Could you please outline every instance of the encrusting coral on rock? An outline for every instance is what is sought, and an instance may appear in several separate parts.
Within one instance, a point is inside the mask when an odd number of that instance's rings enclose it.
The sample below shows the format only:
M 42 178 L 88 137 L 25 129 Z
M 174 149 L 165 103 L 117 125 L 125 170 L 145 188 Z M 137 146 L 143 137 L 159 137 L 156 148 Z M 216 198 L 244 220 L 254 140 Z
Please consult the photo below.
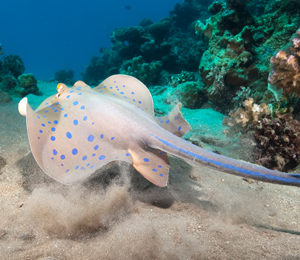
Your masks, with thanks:
M 240 143 L 249 138 L 253 140 L 253 145 L 247 147 L 249 153 L 252 157 L 252 162 L 274 170 L 287 171 L 296 167 L 300 162 L 300 122 L 294 119 L 292 113 L 293 108 L 279 109 L 279 103 L 277 109 L 270 110 L 266 104 L 257 105 L 252 98 L 250 98 L 242 103 L 245 109 L 239 108 L 235 111 L 230 112 L 230 118 L 225 117 L 223 121 L 224 125 L 230 127 L 223 132 L 228 136 L 233 137 L 235 134 L 240 133 L 239 140 Z
M 282 90 L 283 94 L 288 96 L 295 94 L 296 97 L 300 97 L 300 63 L 299 65 L 300 59 L 300 28 L 296 33 L 297 36 L 291 40 L 291 44 L 284 49 L 280 50 L 276 55 L 271 58 L 270 62 L 272 66 L 272 71 L 269 76 L 268 80 L 271 85 L 275 85 L 278 90 Z

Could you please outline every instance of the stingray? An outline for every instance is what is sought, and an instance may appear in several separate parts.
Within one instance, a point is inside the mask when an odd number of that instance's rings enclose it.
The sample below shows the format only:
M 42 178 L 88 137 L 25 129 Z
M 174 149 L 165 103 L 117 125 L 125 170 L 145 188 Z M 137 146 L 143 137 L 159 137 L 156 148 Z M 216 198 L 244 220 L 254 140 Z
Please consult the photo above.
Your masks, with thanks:
M 45 173 L 63 184 L 71 184 L 85 180 L 97 170 L 105 165 L 115 161 L 124 161 L 130 164 L 148 180 L 158 186 L 163 187 L 167 185 L 170 165 L 168 155 L 173 155 L 193 164 L 204 164 L 218 169 L 224 172 L 261 181 L 296 186 L 300 186 L 300 173 L 289 174 L 264 168 L 260 166 L 229 158 L 206 150 L 190 143 L 181 138 L 186 133 L 191 130 L 189 123 L 184 119 L 180 111 L 181 107 L 179 102 L 168 115 L 161 117 L 155 117 L 152 97 L 147 87 L 137 79 L 126 75 L 113 75 L 94 88 L 90 87 L 82 81 L 77 81 L 72 88 L 61 83 L 57 85 L 57 93 L 43 101 L 35 111 L 29 105 L 26 97 L 19 102 L 19 111 L 21 115 L 26 116 L 27 129 L 31 150 L 36 161 Z

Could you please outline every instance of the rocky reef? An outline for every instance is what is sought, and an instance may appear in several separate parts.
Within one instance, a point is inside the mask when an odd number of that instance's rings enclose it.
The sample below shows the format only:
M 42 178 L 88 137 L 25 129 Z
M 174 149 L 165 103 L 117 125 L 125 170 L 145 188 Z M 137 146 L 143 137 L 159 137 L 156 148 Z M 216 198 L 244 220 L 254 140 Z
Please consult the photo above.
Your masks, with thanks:
M 247 145 L 251 152 L 253 162 L 275 169 L 286 170 L 294 168 L 298 163 L 299 146 L 297 134 L 299 126 L 297 119 L 299 111 L 300 45 L 300 17 L 298 13 L 300 2 L 292 0 L 279 1 L 273 0 L 186 0 L 175 6 L 168 17 L 154 23 L 149 19 L 143 19 L 138 26 L 123 28 L 116 28 L 111 34 L 112 47 L 100 49 L 100 56 L 92 57 L 90 63 L 82 74 L 84 81 L 91 85 L 95 85 L 111 74 L 121 73 L 131 75 L 143 81 L 154 95 L 162 95 L 161 102 L 168 104 L 182 103 L 185 108 L 196 109 L 206 104 L 225 115 L 224 124 L 229 127 L 226 133 L 231 139 L 237 136 L 241 145 Z
M 17 55 L 7 55 L 9 56 L 4 56 L 2 60 L 0 60 L 0 103 L 5 103 L 11 101 L 11 97 L 17 96 L 18 97 L 23 97 L 31 93 L 34 94 L 38 94 L 39 90 L 37 86 L 37 81 L 33 75 L 34 74 L 24 74 L 25 68 L 23 60 Z M 1 50 L 3 54 L 3 52 L 1 45 Z

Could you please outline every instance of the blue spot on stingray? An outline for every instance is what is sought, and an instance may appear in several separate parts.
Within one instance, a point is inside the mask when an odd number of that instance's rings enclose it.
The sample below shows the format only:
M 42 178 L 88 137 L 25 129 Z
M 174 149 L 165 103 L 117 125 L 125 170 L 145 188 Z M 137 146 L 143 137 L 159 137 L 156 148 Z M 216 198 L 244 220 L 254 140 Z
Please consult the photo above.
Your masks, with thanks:
M 66 173 L 69 172 L 69 168 L 68 170 L 67 168 Z
M 114 140 L 115 138 L 116 137 L 112 137 L 111 140 Z
M 45 113 L 49 112 L 47 111 L 49 110 L 45 111 Z
M 51 157 L 52 160 L 55 158 Z
M 103 135 L 102 133 L 100 136 L 100 137 L 102 140 L 104 136 Z
M 78 93 L 78 95 L 82 95 L 82 93 Z
M 54 112 L 57 112 L 59 110 L 55 109 Z
M 73 104 L 74 106 L 78 105 L 79 102 L 78 101 L 74 101 Z
M 96 145 L 94 148 L 94 150 L 97 150 L 99 147 L 99 145 Z
M 55 141 L 57 139 L 53 136 L 52 135 L 50 139 L 52 140 L 50 141 Z
M 40 119 L 40 116 L 38 116 L 36 117 Z
M 179 132 L 181 130 L 181 126 L 179 126 L 178 128 Z
M 167 125 L 169 122 L 169 120 L 167 120 L 166 123 Z
M 60 157 L 63 161 L 65 159 L 65 155 L 61 155 Z
M 40 137 L 37 138 L 40 139 Z
M 157 170 L 156 169 L 152 169 L 153 172 L 157 172 Z
M 60 102 L 56 102 L 57 106 L 59 103 Z
M 84 106 L 79 107 L 83 110 L 84 108 L 85 110 L 85 106 Z
M 64 113 L 64 117 L 67 117 L 69 115 L 65 114 Z
M 54 133 L 56 129 L 55 128 L 55 127 L 52 127 L 51 129 Z
M 91 164 L 89 163 L 85 166 L 89 166 Z
M 125 87 L 125 85 L 122 86 Z
M 93 166 L 90 167 L 91 169 L 95 167 Z
M 45 127 L 45 124 L 44 123 L 40 124 L 44 127 Z
M 79 152 L 78 151 L 75 147 L 72 151 L 72 154 L 75 155 Z
M 82 159 L 82 160 L 86 160 L 87 158 L 87 156 L 83 156 Z
M 63 108 L 61 108 L 61 111 L 65 109 Z
M 160 152 L 161 155 L 165 154 L 163 153 L 165 152 Z
M 165 122 L 163 121 L 163 120 L 159 122 L 161 123 Z
M 116 95 L 114 92 L 112 95 Z
M 54 148 L 53 151 L 53 155 L 57 155 L 57 152 Z
M 44 114 L 42 117 L 46 118 L 46 116 Z
M 38 131 L 41 133 L 43 133 L 43 131 L 41 130 Z
M 81 87 L 80 86 L 75 89 L 77 90 L 81 90 Z
M 94 122 L 91 124 L 94 125 Z
M 58 121 L 56 120 L 54 120 L 54 124 L 58 124 Z
M 122 96 L 125 98 L 127 98 L 127 96 Z
M 141 101 L 137 102 L 140 104 L 141 104 Z
M 163 177 L 163 174 L 160 174 L 161 177 Z
M 113 87 L 110 87 L 111 90 Z
M 162 168 L 162 166 L 160 165 L 158 165 L 158 168 Z
M 135 99 L 132 100 L 135 102 Z
M 76 166 L 75 169 L 76 170 L 80 167 L 78 166 Z
M 128 153 L 126 153 L 127 158 L 129 156 L 131 155 Z
M 70 93 L 74 93 L 76 91 L 71 90 Z
M 149 159 L 148 158 L 144 158 L 144 162 L 149 162 Z
M 70 98 L 70 95 L 69 95 L 67 96 L 66 97 L 66 98 Z
M 50 120 L 49 122 L 48 120 L 48 124 L 51 124 Z
M 50 106 L 53 107 L 55 105 L 53 104 Z
M 96 154 L 94 153 L 93 152 L 92 157 L 95 157 Z
M 78 125 L 78 120 L 75 120 L 73 121 L 74 125 Z
M 120 94 L 124 94 L 124 92 L 120 92 Z
M 102 88 L 106 88 L 106 86 L 105 86 Z
M 88 139 L 89 142 L 92 142 L 94 140 L 94 136 L 93 135 L 89 135 L 87 139 Z
M 131 94 L 134 94 L 134 92 L 131 92 Z
M 87 120 L 87 116 L 84 116 L 83 119 L 83 121 L 86 121 Z
M 47 105 L 48 105 L 48 101 L 47 103 L 44 104 Z
M 69 132 L 67 132 L 66 135 L 68 139 L 71 139 L 72 138 L 72 134 Z
M 101 160 L 105 159 L 105 155 L 101 155 L 99 158 L 99 160 Z

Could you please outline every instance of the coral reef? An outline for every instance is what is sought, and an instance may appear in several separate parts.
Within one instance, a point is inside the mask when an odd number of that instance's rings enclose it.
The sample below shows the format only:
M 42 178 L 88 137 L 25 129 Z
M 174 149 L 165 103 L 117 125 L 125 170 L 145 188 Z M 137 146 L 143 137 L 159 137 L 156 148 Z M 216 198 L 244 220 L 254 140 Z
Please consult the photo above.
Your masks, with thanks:
M 266 6 L 264 12 L 256 10 L 261 16 L 254 17 L 248 10 L 246 1 L 229 0 L 225 1 L 216 0 L 209 7 L 209 11 L 214 15 L 204 23 L 202 19 L 195 24 L 195 30 L 199 35 L 203 34 L 208 37 L 209 43 L 209 47 L 204 53 L 200 62 L 199 70 L 204 83 L 205 83 L 208 97 L 214 109 L 226 114 L 235 107 L 235 103 L 234 98 L 242 86 L 249 88 L 256 103 L 260 103 L 264 100 L 268 85 L 269 63 L 270 57 L 287 43 L 293 32 L 297 30 L 300 23 L 300 17 L 295 11 L 290 8 L 289 4 L 295 8 L 300 8 L 300 2 L 290 1 L 270 1 L 261 3 L 261 1 L 254 1 Z
M 111 41 L 113 45 L 109 48 L 100 48 L 101 57 L 93 57 L 90 63 L 82 74 L 84 81 L 91 85 L 95 85 L 108 76 L 119 72 L 121 67 L 128 63 L 134 58 L 142 56 L 144 63 L 161 62 L 162 66 L 163 74 L 178 74 L 182 71 L 197 72 L 200 58 L 207 47 L 207 41 L 203 41 L 199 36 L 195 35 L 192 29 L 192 24 L 200 15 L 205 18 L 208 18 L 208 13 L 204 6 L 195 1 L 190 2 L 188 1 L 181 4 L 177 4 L 169 16 L 155 23 L 148 19 L 143 19 L 138 26 L 133 26 L 125 28 L 117 28 L 111 34 Z M 160 72 L 155 76 L 158 78 L 162 76 Z
M 39 91 L 39 90 L 37 86 L 37 81 L 34 76 L 33 74 L 29 73 L 27 74 L 23 74 L 18 77 L 18 79 L 20 86 L 15 89 L 14 91 L 21 97 L 23 97 L 31 93 L 37 95 Z
M 196 109 L 201 107 L 201 106 L 207 102 L 207 98 L 203 84 L 202 84 L 198 81 L 186 81 L 188 82 L 181 83 L 176 85 L 172 91 L 166 96 L 165 103 L 175 105 L 179 102 L 181 102 L 184 107 L 192 109 Z
M 279 51 L 276 55 L 271 58 L 270 62 L 272 66 L 272 71 L 269 76 L 268 80 L 271 85 L 275 85 L 277 90 L 282 90 L 282 94 L 289 96 L 295 94 L 296 97 L 300 97 L 300 63 L 299 65 L 300 57 L 300 28 L 296 33 L 297 36 L 291 40 L 291 44 L 284 49 Z
M 270 110 L 266 104 L 255 105 L 253 98 L 250 98 L 242 103 L 245 109 L 239 108 L 235 111 L 230 112 L 230 118 L 225 117 L 223 121 L 224 125 L 230 127 L 223 132 L 228 136 L 232 137 L 238 133 L 242 133 L 239 136 L 239 142 L 240 144 L 248 140 L 253 140 L 252 145 L 247 145 L 248 152 L 252 157 L 252 162 L 274 170 L 287 171 L 296 167 L 300 162 L 300 138 L 299 134 L 300 128 L 300 122 L 294 119 L 292 113 L 293 109 L 288 107 L 282 109 L 280 103 L 274 103 L 274 107 Z
M 54 80 L 55 80 L 59 82 L 64 83 L 68 85 L 73 85 L 74 83 L 73 76 L 74 78 L 74 71 L 72 70 L 60 70 L 55 73 Z
M 25 69 L 24 63 L 22 59 L 17 55 L 7 55 L 9 56 L 4 56 L 2 66 L 4 70 L 5 71 L 10 73 L 16 78 L 20 75 L 24 73 Z
M 133 60 L 128 60 L 123 63 L 120 70 L 120 74 L 123 74 L 130 75 L 137 78 L 145 84 L 145 85 L 150 86 L 158 84 L 159 78 L 160 80 L 160 75 L 162 68 L 162 63 L 159 61 L 153 61 L 149 63 L 147 63 L 143 60 L 142 56 L 139 56 L 132 59 Z

